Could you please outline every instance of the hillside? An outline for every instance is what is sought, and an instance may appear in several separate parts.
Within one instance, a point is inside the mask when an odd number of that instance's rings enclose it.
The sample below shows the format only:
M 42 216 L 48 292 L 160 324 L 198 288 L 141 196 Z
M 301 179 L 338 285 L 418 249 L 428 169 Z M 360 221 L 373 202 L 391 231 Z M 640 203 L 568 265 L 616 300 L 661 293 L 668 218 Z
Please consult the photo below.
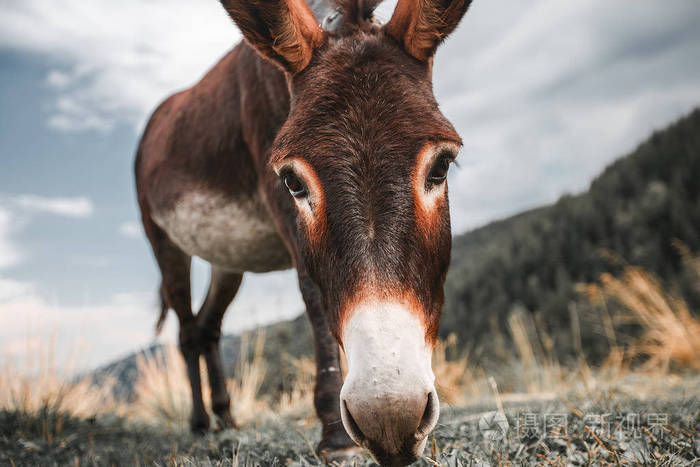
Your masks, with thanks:
M 479 353 L 500 342 L 494 335 L 507 335 L 507 316 L 515 309 L 526 310 L 534 314 L 538 327 L 552 337 L 554 349 L 559 356 L 572 354 L 571 316 L 580 321 L 584 351 L 592 358 L 605 354 L 606 344 L 602 338 L 601 318 L 593 313 L 575 290 L 576 284 L 596 281 L 602 272 L 616 272 L 623 262 L 640 266 L 655 274 L 676 293 L 682 294 L 696 311 L 700 302 L 696 277 L 684 269 L 682 255 L 672 241 L 679 240 L 694 252 L 700 251 L 700 108 L 690 114 L 662 131 L 657 131 L 633 152 L 613 163 L 592 182 L 588 191 L 576 196 L 564 196 L 555 204 L 523 213 L 456 237 L 453 246 L 452 263 L 446 284 L 446 304 L 441 325 L 441 335 L 456 333 L 461 340 Z

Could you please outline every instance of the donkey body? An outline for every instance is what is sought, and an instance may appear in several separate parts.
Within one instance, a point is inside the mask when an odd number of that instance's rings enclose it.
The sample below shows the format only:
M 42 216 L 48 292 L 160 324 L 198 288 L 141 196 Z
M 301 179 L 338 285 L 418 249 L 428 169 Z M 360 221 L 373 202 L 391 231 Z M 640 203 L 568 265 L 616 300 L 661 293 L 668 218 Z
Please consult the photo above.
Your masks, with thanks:
M 295 267 L 313 331 L 317 368 L 315 406 L 323 426 L 319 451 L 344 452 L 358 444 L 367 447 L 382 464 L 405 464 L 419 456 L 440 412 L 429 362 L 442 304 L 442 286 L 449 261 L 450 235 L 445 174 L 462 141 L 439 111 L 431 90 L 432 56 L 439 42 L 454 29 L 469 5 L 467 0 L 400 0 L 390 23 L 381 27 L 371 19 L 375 2 L 314 3 L 318 19 L 303 0 L 221 0 L 247 40 L 233 49 L 193 87 L 170 97 L 156 109 L 145 130 L 138 149 L 135 167 L 138 197 L 144 226 L 162 275 L 162 321 L 169 308 L 175 311 L 180 322 L 179 344 L 187 366 L 193 398 L 192 427 L 196 431 L 210 428 L 203 402 L 198 359 L 204 355 L 212 392 L 212 408 L 221 427 L 234 427 L 218 347 L 222 319 L 246 271 L 263 272 Z M 211 263 L 211 280 L 206 300 L 197 314 L 193 313 L 190 292 L 190 257 L 198 256 Z M 344 386 L 340 372 L 338 344 L 344 346 L 350 369 Z

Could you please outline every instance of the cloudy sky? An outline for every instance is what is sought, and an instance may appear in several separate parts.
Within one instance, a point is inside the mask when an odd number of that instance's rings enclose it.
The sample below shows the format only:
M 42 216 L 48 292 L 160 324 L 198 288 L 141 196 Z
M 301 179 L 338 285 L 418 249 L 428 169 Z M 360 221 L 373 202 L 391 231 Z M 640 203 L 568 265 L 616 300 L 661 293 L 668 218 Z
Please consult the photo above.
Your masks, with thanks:
M 158 275 L 138 221 L 131 167 L 137 139 L 151 109 L 169 93 L 192 84 L 241 37 L 215 0 L 53 0 L 0 0 L 0 356 L 20 357 L 33 352 L 51 337 L 59 355 L 79 352 L 78 367 L 95 366 L 153 341 Z M 700 3 L 695 1 L 605 0 L 476 0 L 462 24 L 438 53 L 435 69 L 435 90 L 445 112 L 466 141 L 459 167 L 449 175 L 454 229 L 461 232 L 522 210 L 556 200 L 561 194 L 583 191 L 594 176 L 611 161 L 630 150 L 655 128 L 661 128 L 700 104 Z M 302 307 L 293 271 L 264 275 L 248 275 L 224 325 L 227 333 L 298 314 Z M 202 296 L 208 268 L 201 262 L 194 263 L 195 297 Z M 382 5 L 378 15 L 387 20 L 395 2 Z M 173 339 L 175 324 L 171 315 L 163 339 Z

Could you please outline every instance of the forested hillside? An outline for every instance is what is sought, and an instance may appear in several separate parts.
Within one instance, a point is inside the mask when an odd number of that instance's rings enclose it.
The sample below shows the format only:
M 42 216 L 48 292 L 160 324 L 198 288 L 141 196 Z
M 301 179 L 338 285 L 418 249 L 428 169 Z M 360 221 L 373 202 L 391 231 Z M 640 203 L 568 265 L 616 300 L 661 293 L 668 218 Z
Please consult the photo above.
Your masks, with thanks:
M 632 153 L 616 161 L 593 181 L 588 191 L 576 196 L 565 196 L 553 205 L 526 212 L 456 237 L 453 246 L 452 263 L 446 285 L 446 304 L 441 325 L 441 335 L 456 332 L 462 342 L 477 350 L 492 341 L 495 330 L 507 335 L 507 317 L 513 309 L 528 310 L 554 340 L 555 349 L 566 355 L 571 349 L 570 317 L 582 314 L 584 348 L 595 357 L 600 331 L 595 327 L 597 316 L 586 316 L 585 301 L 575 290 L 575 284 L 595 281 L 603 271 L 615 272 L 621 261 L 641 266 L 660 277 L 665 284 L 686 297 L 697 311 L 700 300 L 697 290 L 697 278 L 684 269 L 677 239 L 694 252 L 700 252 L 700 108 L 691 114 L 652 136 Z

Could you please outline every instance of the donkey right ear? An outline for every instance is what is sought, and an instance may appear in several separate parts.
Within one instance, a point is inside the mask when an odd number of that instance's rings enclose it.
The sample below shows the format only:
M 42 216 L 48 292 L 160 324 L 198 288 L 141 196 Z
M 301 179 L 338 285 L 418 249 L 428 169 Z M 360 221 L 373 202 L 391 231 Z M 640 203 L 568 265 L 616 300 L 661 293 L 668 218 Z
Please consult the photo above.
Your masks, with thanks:
M 386 31 L 398 41 L 410 55 L 421 61 L 429 61 L 433 56 L 438 46 L 455 28 L 469 7 L 471 0 L 399 0 L 392 17 L 385 27 Z
M 246 41 L 261 55 L 271 60 L 288 73 L 295 74 L 304 69 L 311 59 L 313 50 L 324 42 L 324 33 L 311 10 L 305 0 L 221 0 L 222 4 L 241 31 Z

